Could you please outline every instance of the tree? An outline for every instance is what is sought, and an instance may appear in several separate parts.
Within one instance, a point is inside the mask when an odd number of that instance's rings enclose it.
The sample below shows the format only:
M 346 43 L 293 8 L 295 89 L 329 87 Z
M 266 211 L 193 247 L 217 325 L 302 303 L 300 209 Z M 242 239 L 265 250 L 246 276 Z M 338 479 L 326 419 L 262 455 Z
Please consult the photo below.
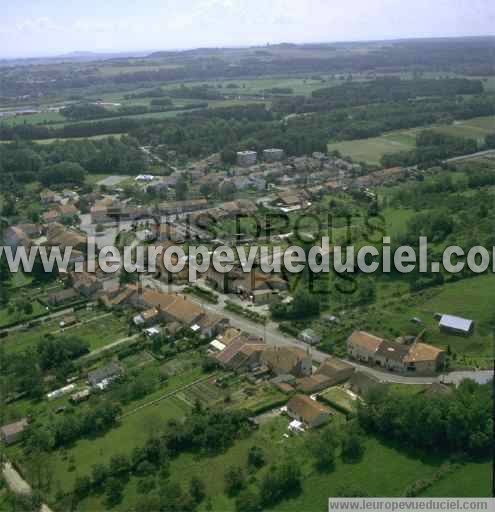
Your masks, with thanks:
M 257 469 L 261 468 L 265 463 L 265 457 L 262 449 L 256 446 L 252 446 L 248 453 L 248 466 L 253 467 L 251 468 Z
M 335 428 L 331 425 L 329 425 L 319 432 L 318 432 L 308 440 L 308 448 L 315 460 L 315 465 L 318 470 L 323 471 L 328 471 L 334 468 L 336 460 L 336 450 L 339 444 L 339 436 Z
M 155 486 L 156 484 L 154 479 L 152 478 L 140 478 L 137 483 L 136 488 L 137 488 L 137 492 L 141 494 L 146 494 L 150 492 Z
M 301 287 L 296 291 L 292 305 L 293 317 L 297 319 L 309 317 L 318 315 L 320 311 L 320 302 L 319 297 L 315 294 L 311 294 L 310 291 L 303 287 Z
M 106 467 L 102 464 L 94 464 L 91 469 L 91 478 L 92 482 L 95 487 L 99 487 L 103 485 L 108 476 L 108 471 Z
M 232 200 L 236 192 L 236 186 L 231 182 L 227 182 L 222 183 L 219 188 L 219 194 L 222 200 Z
M 301 489 L 301 472 L 298 465 L 293 461 L 283 461 L 280 465 L 272 466 L 262 479 L 260 487 L 260 499 L 262 507 L 268 507 L 277 504 L 285 498 L 297 495 Z
M 190 494 L 195 503 L 199 504 L 204 499 L 206 494 L 205 491 L 205 486 L 202 480 L 196 477 L 193 477 L 190 482 L 189 489 Z
M 8 263 L 3 253 L 0 256 L 0 305 L 4 305 L 8 303 L 9 295 L 10 297 L 9 288 L 9 282 L 11 278 L 10 269 L 9 271 Z
M 163 510 L 167 512 L 185 512 L 194 510 L 195 504 L 190 496 L 184 492 L 179 484 L 170 482 L 167 482 L 161 486 L 160 493 L 160 497 L 161 505 L 160 510 Z
M 122 501 L 122 496 L 124 485 L 118 478 L 111 477 L 106 480 L 104 489 L 107 506 L 112 507 L 118 504 Z
M 370 304 L 376 301 L 376 287 L 375 280 L 369 277 L 358 281 L 359 285 L 358 290 L 359 296 L 358 294 L 359 300 L 358 298 L 360 304 Z
M 365 449 L 363 437 L 354 429 L 350 429 L 344 436 L 342 441 L 341 454 L 343 460 L 347 462 L 356 462 L 361 459 Z
M 48 282 L 53 280 L 57 277 L 56 266 L 55 264 L 51 272 L 46 272 L 41 259 L 39 252 L 34 260 L 31 274 L 34 282 L 39 284 Z
M 24 316 L 22 315 L 28 316 L 32 314 L 33 312 L 33 305 L 31 301 L 27 299 L 22 299 L 18 301 L 17 301 L 15 305 L 15 308 L 19 316 Z
M 89 495 L 91 488 L 91 479 L 87 476 L 78 476 L 74 482 L 73 493 L 77 501 L 79 501 L 83 499 Z
M 177 201 L 181 201 L 186 199 L 187 197 L 189 187 L 188 184 L 187 180 L 182 174 L 177 181 L 175 188 L 175 196 Z
M 110 458 L 109 469 L 110 474 L 114 475 L 125 474 L 130 471 L 130 461 L 128 456 L 124 454 L 116 454 Z
M 244 476 L 243 472 L 241 468 L 237 466 L 230 466 L 226 471 L 224 476 L 225 480 L 225 484 L 226 494 L 230 496 L 235 496 L 243 488 L 244 484 Z
M 240 492 L 236 498 L 235 502 L 236 512 L 256 512 L 261 509 L 261 505 L 259 493 L 253 490 L 249 489 L 245 489 Z
M 43 169 L 40 175 L 40 180 L 43 185 L 48 186 L 67 183 L 76 184 L 83 184 L 87 173 L 85 169 L 81 167 L 78 163 L 69 162 L 65 161 Z

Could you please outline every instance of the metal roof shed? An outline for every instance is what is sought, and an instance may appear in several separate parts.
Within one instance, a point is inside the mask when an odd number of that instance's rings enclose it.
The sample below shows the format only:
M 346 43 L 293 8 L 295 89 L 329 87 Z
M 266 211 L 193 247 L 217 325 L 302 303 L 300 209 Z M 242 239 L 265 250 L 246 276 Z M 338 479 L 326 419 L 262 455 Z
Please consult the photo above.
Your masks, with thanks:
M 441 317 L 439 324 L 440 329 L 442 329 L 462 334 L 469 334 L 472 330 L 474 326 L 474 322 L 472 320 L 463 318 L 457 316 L 444 314 Z

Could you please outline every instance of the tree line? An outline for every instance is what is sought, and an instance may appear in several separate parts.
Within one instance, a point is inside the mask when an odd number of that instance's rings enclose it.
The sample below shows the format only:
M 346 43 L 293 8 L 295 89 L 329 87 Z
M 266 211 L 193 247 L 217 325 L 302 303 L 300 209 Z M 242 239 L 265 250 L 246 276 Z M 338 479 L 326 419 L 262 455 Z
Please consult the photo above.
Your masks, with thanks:
M 493 403 L 492 383 L 481 385 L 469 380 L 465 380 L 448 395 L 442 394 L 429 395 L 421 394 L 410 395 L 392 391 L 375 390 L 370 392 L 364 403 L 359 405 L 358 414 L 359 422 L 364 429 L 400 443 L 411 450 L 424 450 L 443 453 L 463 453 L 470 456 L 489 457 L 493 449 L 493 421 L 492 417 Z

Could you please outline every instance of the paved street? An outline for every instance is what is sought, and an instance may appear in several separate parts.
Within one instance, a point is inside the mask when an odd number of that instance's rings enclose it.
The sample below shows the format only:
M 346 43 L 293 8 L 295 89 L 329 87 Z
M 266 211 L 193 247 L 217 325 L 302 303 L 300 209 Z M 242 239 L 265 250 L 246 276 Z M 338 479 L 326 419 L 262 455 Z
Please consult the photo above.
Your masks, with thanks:
M 294 346 L 307 350 L 311 353 L 313 360 L 320 363 L 330 356 L 295 338 L 281 332 L 275 322 L 269 322 L 265 325 L 258 324 L 246 318 L 224 309 L 226 296 L 219 293 L 219 304 L 209 304 L 194 295 L 189 295 L 190 300 L 200 305 L 207 311 L 225 316 L 229 319 L 232 326 L 254 335 L 264 338 L 267 344 L 278 345 Z M 490 374 L 493 378 L 493 372 L 474 371 L 470 372 L 456 372 L 435 377 L 428 377 L 406 376 L 383 371 L 373 368 L 345 359 L 345 361 L 361 371 L 383 382 L 405 384 L 431 384 L 435 382 L 450 382 L 457 383 L 464 378 L 480 379 L 489 380 Z M 167 293 L 180 292 L 183 287 L 165 284 L 148 276 L 143 279 L 143 284 Z

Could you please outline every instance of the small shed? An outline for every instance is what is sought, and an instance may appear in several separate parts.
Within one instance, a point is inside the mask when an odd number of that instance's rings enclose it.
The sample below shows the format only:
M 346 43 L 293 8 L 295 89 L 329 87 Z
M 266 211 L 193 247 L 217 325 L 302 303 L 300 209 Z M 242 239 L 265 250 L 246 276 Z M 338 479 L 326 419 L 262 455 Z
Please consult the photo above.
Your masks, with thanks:
M 0 427 L 0 437 L 6 446 L 14 443 L 19 440 L 28 425 L 28 420 L 26 417 L 15 422 Z

